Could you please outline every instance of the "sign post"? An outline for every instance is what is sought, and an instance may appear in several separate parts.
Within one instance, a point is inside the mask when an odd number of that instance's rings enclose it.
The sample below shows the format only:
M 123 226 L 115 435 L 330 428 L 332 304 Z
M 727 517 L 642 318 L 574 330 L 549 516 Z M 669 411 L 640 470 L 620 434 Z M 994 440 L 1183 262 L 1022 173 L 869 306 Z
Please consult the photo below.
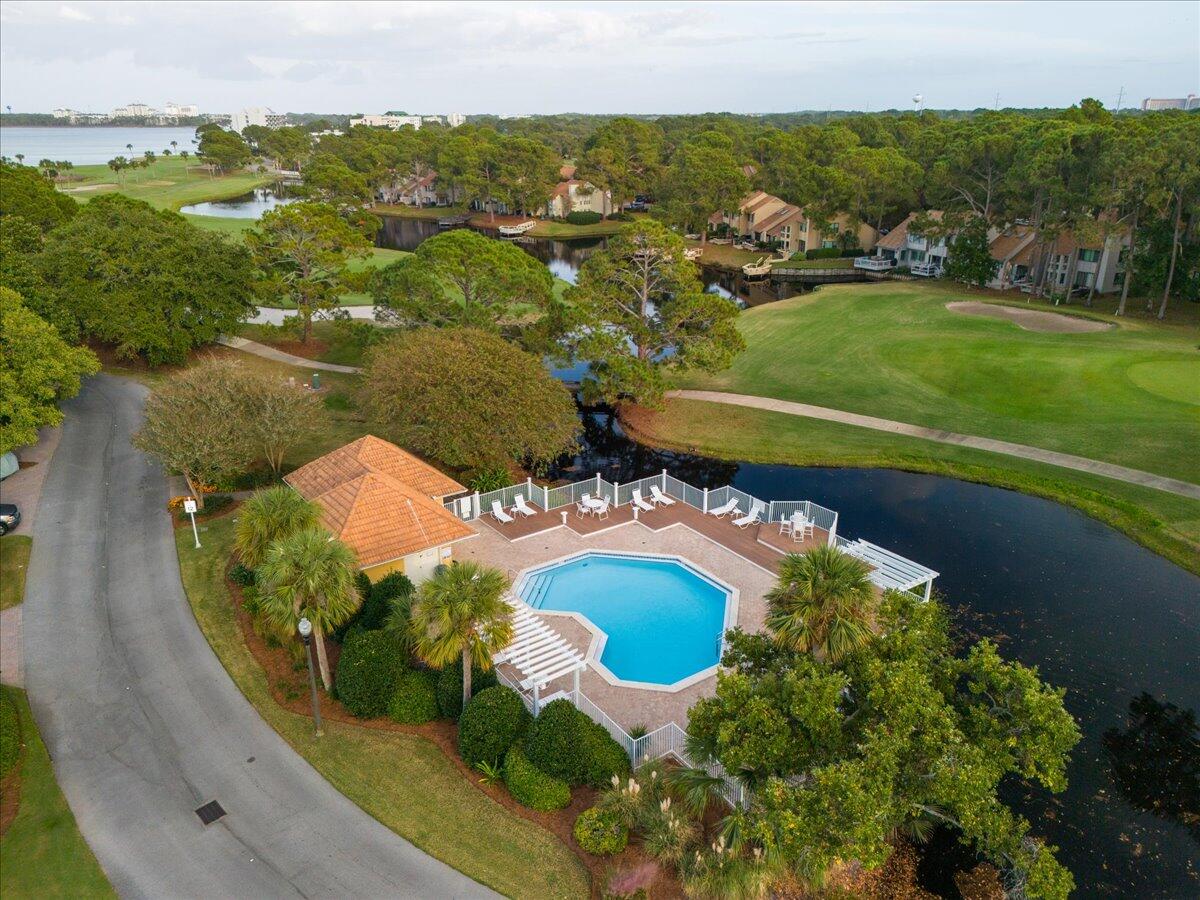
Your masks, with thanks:
M 200 549 L 201 545 L 199 540 L 195 517 L 195 513 L 197 509 L 197 502 L 194 498 L 189 498 L 184 501 L 184 511 L 189 514 L 191 521 L 195 542 L 195 549 Z

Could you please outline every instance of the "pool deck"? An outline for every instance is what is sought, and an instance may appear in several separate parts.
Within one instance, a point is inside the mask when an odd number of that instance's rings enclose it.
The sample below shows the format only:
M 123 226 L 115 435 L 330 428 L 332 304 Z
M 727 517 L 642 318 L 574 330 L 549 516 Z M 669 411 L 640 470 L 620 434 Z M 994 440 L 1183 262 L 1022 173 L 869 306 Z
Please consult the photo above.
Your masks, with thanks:
M 514 581 L 523 570 L 585 550 L 636 552 L 679 556 L 739 590 L 736 624 L 746 631 L 761 631 L 766 613 L 764 594 L 774 583 L 779 564 L 786 552 L 800 552 L 827 541 L 827 534 L 820 530 L 800 543 L 778 533 L 778 523 L 736 528 L 729 519 L 719 519 L 681 503 L 640 513 L 636 522 L 630 505 L 611 510 L 608 518 L 580 517 L 571 506 L 564 526 L 561 510 L 543 511 L 502 525 L 488 514 L 471 524 L 480 537 L 457 545 L 455 558 L 475 560 L 505 571 Z M 651 730 L 670 721 L 686 727 L 688 708 L 701 698 L 715 693 L 715 675 L 675 692 L 612 685 L 589 665 L 580 676 L 581 691 L 626 730 L 638 724 Z M 546 623 L 586 656 L 593 636 L 570 615 L 537 610 Z M 540 692 L 544 698 L 573 687 L 569 675 L 552 682 Z M 508 667 L 501 667 L 506 674 L 518 678 Z

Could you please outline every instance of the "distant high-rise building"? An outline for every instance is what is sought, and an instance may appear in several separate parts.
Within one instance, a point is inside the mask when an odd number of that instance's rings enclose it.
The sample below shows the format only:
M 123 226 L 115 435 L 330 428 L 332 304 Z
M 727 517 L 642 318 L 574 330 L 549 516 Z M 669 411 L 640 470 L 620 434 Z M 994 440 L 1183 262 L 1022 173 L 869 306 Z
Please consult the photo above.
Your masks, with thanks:
M 111 114 L 112 119 L 125 118 L 145 117 L 154 115 L 157 111 L 151 107 L 143 103 L 134 102 L 114 109 Z
M 423 117 L 415 115 L 403 115 L 383 114 L 381 115 L 367 115 L 351 118 L 348 124 L 352 127 L 356 126 L 381 127 L 397 130 L 402 127 L 407 126 L 420 130 Z
M 256 125 L 269 128 L 278 128 L 286 124 L 286 115 L 276 113 L 268 107 L 253 107 L 243 109 L 232 114 L 230 118 L 230 129 L 241 134 L 247 126 Z
M 164 106 L 163 111 L 165 115 L 184 117 L 194 117 L 199 114 L 198 107 L 194 104 L 179 104 L 169 100 Z
M 455 128 L 466 123 L 466 116 L 460 113 L 449 113 L 446 117 L 447 122 L 450 127 Z
M 79 114 L 77 111 L 67 108 L 56 108 L 52 110 L 52 116 L 57 119 L 74 119 Z
M 1141 110 L 1146 111 L 1153 111 L 1171 109 L 1191 110 L 1200 108 L 1200 97 L 1195 94 L 1189 94 L 1184 98 L 1147 98 L 1142 101 Z

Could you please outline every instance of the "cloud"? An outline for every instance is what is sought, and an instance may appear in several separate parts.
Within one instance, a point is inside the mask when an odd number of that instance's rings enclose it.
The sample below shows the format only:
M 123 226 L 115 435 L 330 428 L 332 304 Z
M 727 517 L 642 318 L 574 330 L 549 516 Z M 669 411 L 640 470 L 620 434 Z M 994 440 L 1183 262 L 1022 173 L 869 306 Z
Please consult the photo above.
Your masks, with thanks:
M 87 22 L 93 21 L 93 17 L 87 13 L 74 7 L 64 5 L 59 7 L 58 12 L 59 17 L 70 21 Z

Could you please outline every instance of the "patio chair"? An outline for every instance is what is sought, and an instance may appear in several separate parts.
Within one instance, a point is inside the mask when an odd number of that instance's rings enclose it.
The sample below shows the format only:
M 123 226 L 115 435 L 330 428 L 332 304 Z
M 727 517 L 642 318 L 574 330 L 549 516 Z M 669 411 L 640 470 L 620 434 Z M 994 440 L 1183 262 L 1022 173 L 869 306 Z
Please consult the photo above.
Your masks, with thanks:
M 755 501 L 752 505 L 750 512 L 746 515 L 734 520 L 733 524 L 742 529 L 758 522 L 761 515 L 766 506 L 759 501 Z
M 655 504 L 659 504 L 669 506 L 674 504 L 675 500 L 663 493 L 657 485 L 650 485 L 651 498 Z
M 604 519 L 608 518 L 609 512 L 610 502 L 608 498 L 602 498 L 598 504 L 592 508 L 592 512 L 597 518 Z
M 781 515 L 779 522 L 779 535 L 793 535 L 796 522 L 796 517 L 794 513 L 793 516 Z
M 491 514 L 496 520 L 502 524 L 508 524 L 513 522 L 514 518 L 504 511 L 499 500 L 493 500 L 491 506 Z
M 524 516 L 530 517 L 535 516 L 537 511 L 527 503 L 521 494 L 514 495 L 514 510 Z
M 798 542 L 813 536 L 814 530 L 814 524 L 802 514 L 797 514 L 793 519 L 793 526 L 792 533 L 794 541 Z
M 651 511 L 655 508 L 653 504 L 643 499 L 640 489 L 635 489 L 632 493 L 632 505 L 636 508 L 645 511 Z
M 581 500 L 576 503 L 576 515 L 578 519 L 592 514 L 593 509 Z
M 738 499 L 732 498 L 725 503 L 708 511 L 709 514 L 719 518 L 729 515 L 736 515 L 741 512 L 738 506 Z

